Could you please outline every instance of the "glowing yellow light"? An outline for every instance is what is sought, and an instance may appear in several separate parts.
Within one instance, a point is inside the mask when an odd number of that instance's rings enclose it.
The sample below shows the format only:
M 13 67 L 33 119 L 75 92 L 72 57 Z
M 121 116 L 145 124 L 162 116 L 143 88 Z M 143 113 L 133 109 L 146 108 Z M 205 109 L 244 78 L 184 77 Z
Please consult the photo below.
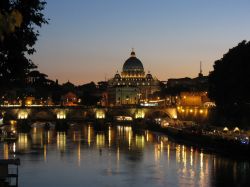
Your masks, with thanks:
M 162 140 L 160 145 L 161 147 L 161 151 L 163 151 L 164 145 L 163 141 Z
M 203 114 L 204 112 L 201 108 L 199 112 L 201 114 Z
M 97 147 L 103 147 L 105 144 L 105 138 L 104 134 L 97 134 L 96 137 L 96 143 Z
M 179 144 L 177 147 L 176 145 L 176 159 L 177 163 L 180 163 L 181 157 L 181 148 Z
M 18 113 L 18 119 L 27 119 L 28 117 L 28 112 L 26 111 L 22 111 Z
M 109 126 L 108 134 L 108 138 L 109 148 L 111 145 L 111 128 Z
M 57 119 L 66 119 L 66 112 L 65 111 L 61 111 L 57 113 Z
M 131 144 L 131 139 L 132 139 L 131 135 L 131 131 L 129 131 L 128 138 L 129 148 L 130 150 Z
M 26 133 L 19 133 L 18 138 L 18 142 L 17 143 L 19 150 L 27 150 L 29 145 L 28 144 L 28 134 Z
M 115 117 L 117 121 L 131 121 L 134 119 L 132 117 L 128 116 L 117 116 Z
M 201 151 L 200 156 L 200 168 L 203 169 L 203 153 Z
M 10 120 L 10 124 L 12 125 L 16 125 L 17 123 L 18 122 L 14 120 Z
M 9 149 L 8 144 L 4 144 L 4 159 L 9 159 Z
M 48 131 L 47 134 L 47 139 L 49 145 L 50 143 L 50 137 L 51 139 L 50 131 Z
M 136 119 L 140 118 L 144 118 L 145 116 L 145 112 L 143 110 L 140 110 L 136 113 L 135 117 Z
M 193 148 L 191 148 L 190 153 L 190 165 L 193 166 Z
M 44 146 L 44 160 L 46 163 L 47 159 L 47 154 L 46 143 Z
M 123 119 L 126 121 L 132 121 L 133 120 L 132 117 L 128 116 L 127 116 Z
M 97 110 L 99 111 L 96 111 L 96 118 L 99 119 L 104 119 L 105 117 L 105 112 L 101 110 Z
M 135 143 L 138 148 L 143 148 L 144 146 L 144 136 L 140 136 L 136 135 L 135 138 Z
M 15 154 L 16 150 L 16 143 L 14 141 L 13 146 L 13 151 Z
M 61 151 L 65 151 L 66 147 L 66 133 L 64 132 L 58 132 L 57 135 L 57 148 Z
M 223 130 L 225 132 L 229 131 L 230 130 L 226 127 L 224 127 Z
M 80 168 L 81 162 L 81 146 L 80 142 L 78 143 L 77 154 L 78 165 Z
M 167 151 L 168 163 L 170 159 L 170 145 L 168 143 L 167 147 Z
M 87 138 L 88 136 L 87 140 L 88 138 L 88 144 L 90 147 L 91 139 L 90 126 L 88 126 L 88 133 Z
M 235 127 L 233 131 L 234 132 L 240 132 L 240 129 L 237 127 Z
M 190 113 L 193 113 L 193 109 L 190 109 Z
M 186 149 L 184 145 L 182 147 L 182 161 L 184 165 L 184 168 L 186 168 L 187 162 Z
M 148 143 L 149 138 L 148 131 L 146 131 L 146 140 Z

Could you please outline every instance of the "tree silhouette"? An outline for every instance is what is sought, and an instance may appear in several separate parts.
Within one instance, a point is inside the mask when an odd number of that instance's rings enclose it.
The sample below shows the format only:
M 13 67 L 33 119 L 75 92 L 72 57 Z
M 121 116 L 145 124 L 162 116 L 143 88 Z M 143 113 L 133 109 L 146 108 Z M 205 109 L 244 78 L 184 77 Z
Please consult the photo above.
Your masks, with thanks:
M 25 85 L 25 81 L 28 74 L 31 70 L 36 68 L 36 65 L 28 57 L 28 55 L 32 55 L 35 51 L 34 46 L 36 42 L 39 35 L 37 28 L 43 25 L 48 23 L 43 14 L 42 13 L 47 2 L 40 0 L 0 0 L 0 18 L 2 22 L 0 25 L 0 80 L 1 88 L 10 89 L 14 87 L 21 87 Z
M 250 68 L 250 42 L 243 41 L 235 47 L 231 49 L 219 60 L 215 61 L 214 66 L 214 71 L 211 72 L 209 76 L 209 97 L 214 100 L 217 106 L 217 110 L 219 115 L 220 115 L 230 123 L 235 125 L 239 124 L 243 125 L 250 122 L 250 96 L 249 92 L 250 88 L 250 80 L 249 76 Z

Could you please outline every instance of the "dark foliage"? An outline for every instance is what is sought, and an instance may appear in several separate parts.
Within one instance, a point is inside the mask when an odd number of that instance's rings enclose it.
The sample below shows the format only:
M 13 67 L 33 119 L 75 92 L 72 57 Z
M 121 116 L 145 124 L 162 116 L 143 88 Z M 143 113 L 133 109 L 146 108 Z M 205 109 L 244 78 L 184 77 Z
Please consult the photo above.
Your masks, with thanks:
M 209 97 L 214 100 L 217 106 L 218 115 L 230 124 L 237 124 L 246 125 L 250 120 L 250 96 L 249 92 L 250 88 L 250 80 L 249 76 L 250 68 L 250 42 L 243 41 L 235 47 L 231 49 L 224 55 L 222 59 L 215 61 L 214 66 L 214 71 L 211 72 L 209 76 Z
M 40 0 L 1 0 L 0 5 L 0 11 L 1 15 L 11 15 L 13 11 L 18 13 L 20 19 L 21 14 L 21 21 L 19 20 L 20 24 L 11 32 L 2 33 L 0 44 L 0 80 L 1 88 L 10 89 L 14 87 L 20 87 L 24 86 L 28 74 L 31 70 L 36 68 L 36 66 L 28 57 L 28 55 L 32 55 L 35 51 L 34 46 L 36 42 L 39 35 L 37 28 L 42 26 L 43 24 L 47 24 L 47 21 L 42 13 L 47 2 Z
M 89 106 L 91 106 L 96 105 L 99 100 L 100 102 L 101 97 L 99 91 L 99 90 L 94 82 L 90 82 L 90 83 L 85 84 L 78 87 L 78 89 L 82 94 L 81 93 L 82 104 Z

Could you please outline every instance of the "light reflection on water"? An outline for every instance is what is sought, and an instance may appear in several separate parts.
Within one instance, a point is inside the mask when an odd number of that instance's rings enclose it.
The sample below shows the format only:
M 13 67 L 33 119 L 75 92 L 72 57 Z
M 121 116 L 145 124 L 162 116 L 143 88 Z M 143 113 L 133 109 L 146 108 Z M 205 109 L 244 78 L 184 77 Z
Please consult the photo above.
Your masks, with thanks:
M 245 161 L 230 160 L 217 155 L 209 154 L 191 147 L 178 144 L 170 140 L 167 136 L 154 133 L 147 131 L 133 131 L 131 127 L 121 126 L 113 126 L 101 131 L 95 131 L 92 125 L 80 124 L 72 127 L 66 132 L 57 132 L 54 130 L 45 131 L 42 127 L 33 127 L 29 133 L 19 133 L 17 142 L 8 144 L 6 143 L 0 143 L 0 158 L 21 158 L 21 163 L 19 174 L 19 186 L 24 187 L 34 186 L 38 187 L 51 186 L 73 187 L 88 186 L 175 186 L 200 186 L 204 187 L 209 186 L 249 186 L 248 176 L 250 171 L 250 167 L 249 162 Z

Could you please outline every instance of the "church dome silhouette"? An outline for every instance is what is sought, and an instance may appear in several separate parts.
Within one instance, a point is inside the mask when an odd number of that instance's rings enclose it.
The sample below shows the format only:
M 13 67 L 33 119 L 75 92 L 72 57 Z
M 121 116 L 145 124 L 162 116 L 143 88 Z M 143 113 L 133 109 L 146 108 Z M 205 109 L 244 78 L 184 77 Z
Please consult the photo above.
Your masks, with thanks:
M 123 66 L 123 72 L 144 72 L 144 68 L 142 63 L 136 56 L 134 51 L 132 50 L 130 58 L 128 58 L 125 62 Z

